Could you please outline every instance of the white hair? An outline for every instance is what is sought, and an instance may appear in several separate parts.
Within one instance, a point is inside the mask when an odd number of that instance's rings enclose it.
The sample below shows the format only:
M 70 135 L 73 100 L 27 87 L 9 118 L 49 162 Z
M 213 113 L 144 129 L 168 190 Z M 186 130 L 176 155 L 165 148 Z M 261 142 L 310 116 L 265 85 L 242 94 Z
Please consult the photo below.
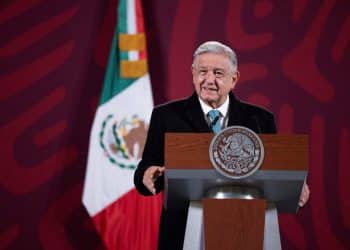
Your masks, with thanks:
M 199 46 L 195 51 L 193 55 L 193 62 L 192 66 L 194 66 L 194 63 L 198 55 L 200 55 L 206 53 L 213 53 L 226 55 L 229 59 L 231 63 L 233 72 L 236 72 L 238 67 L 237 57 L 235 52 L 228 46 L 222 43 L 215 41 L 207 41 Z

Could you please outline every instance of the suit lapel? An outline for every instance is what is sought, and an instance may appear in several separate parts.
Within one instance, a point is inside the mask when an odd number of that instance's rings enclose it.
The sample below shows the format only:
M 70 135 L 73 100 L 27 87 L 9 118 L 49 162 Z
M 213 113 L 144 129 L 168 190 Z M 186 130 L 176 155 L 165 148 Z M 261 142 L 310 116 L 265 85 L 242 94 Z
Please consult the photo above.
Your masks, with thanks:
M 193 127 L 195 132 L 211 132 L 211 131 L 204 117 L 197 95 L 195 93 L 191 96 L 190 96 L 185 107 L 185 116 L 186 118 Z
M 242 114 L 240 108 L 240 102 L 237 100 L 232 92 L 230 92 L 229 95 L 230 100 L 229 107 L 229 115 L 228 126 L 234 126 L 236 125 L 241 126 L 243 125 L 242 120 Z
M 188 98 L 185 107 L 185 117 L 193 127 L 195 132 L 212 132 L 208 125 L 205 119 L 196 93 L 195 93 Z M 228 126 L 232 126 L 236 125 L 241 126 L 243 125 L 242 120 L 242 115 L 240 107 L 241 107 L 240 103 L 231 91 L 229 94 L 230 101 L 229 106 L 229 115 Z

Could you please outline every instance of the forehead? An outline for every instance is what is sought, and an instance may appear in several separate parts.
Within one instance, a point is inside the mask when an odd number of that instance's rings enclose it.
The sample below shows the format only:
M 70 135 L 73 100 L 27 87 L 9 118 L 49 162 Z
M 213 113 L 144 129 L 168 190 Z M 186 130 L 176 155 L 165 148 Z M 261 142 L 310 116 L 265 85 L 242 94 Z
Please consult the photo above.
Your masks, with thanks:
M 223 54 L 215 53 L 211 53 L 207 52 L 209 53 L 204 53 L 197 56 L 194 62 L 195 66 L 200 67 L 210 67 L 221 68 L 226 69 L 230 67 L 231 63 L 227 55 Z

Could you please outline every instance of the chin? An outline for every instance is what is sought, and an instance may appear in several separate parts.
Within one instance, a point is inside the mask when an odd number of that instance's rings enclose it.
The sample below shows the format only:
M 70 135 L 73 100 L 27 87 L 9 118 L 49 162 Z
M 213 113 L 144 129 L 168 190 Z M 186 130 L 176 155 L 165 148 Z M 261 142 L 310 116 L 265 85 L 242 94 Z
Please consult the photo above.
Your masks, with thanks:
M 202 99 L 210 101 L 215 101 L 219 99 L 217 95 L 215 94 L 210 94 L 206 93 L 201 95 Z
M 215 98 L 202 97 L 202 100 L 205 102 L 210 104 L 211 103 L 216 103 L 218 100 Z

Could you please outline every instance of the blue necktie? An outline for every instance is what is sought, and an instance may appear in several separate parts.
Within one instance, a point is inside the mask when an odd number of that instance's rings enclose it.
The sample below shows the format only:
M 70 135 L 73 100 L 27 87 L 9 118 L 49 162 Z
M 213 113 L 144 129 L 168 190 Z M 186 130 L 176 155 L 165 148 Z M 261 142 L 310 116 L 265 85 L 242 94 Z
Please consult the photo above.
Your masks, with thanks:
M 218 110 L 212 109 L 214 110 L 210 110 L 208 113 L 210 120 L 210 126 L 214 133 L 216 134 L 221 131 L 220 118 L 220 112 Z

